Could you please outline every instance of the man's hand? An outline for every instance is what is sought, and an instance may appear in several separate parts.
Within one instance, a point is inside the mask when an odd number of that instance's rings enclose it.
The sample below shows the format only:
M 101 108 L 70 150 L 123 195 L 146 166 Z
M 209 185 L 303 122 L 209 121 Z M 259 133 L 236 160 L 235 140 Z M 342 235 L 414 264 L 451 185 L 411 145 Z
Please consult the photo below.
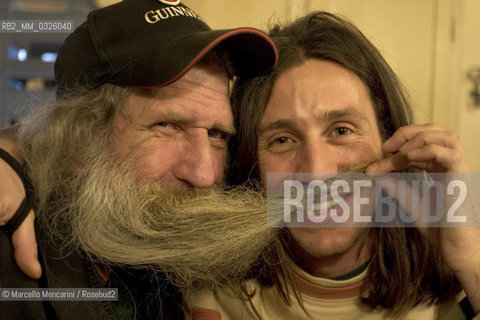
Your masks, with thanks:
M 383 150 L 386 157 L 377 161 L 367 168 L 367 173 L 384 173 L 400 171 L 412 167 L 432 173 L 444 173 L 447 178 L 449 173 L 465 173 L 469 172 L 460 138 L 457 133 L 444 130 L 437 124 L 426 124 L 403 127 L 397 130 L 383 145 Z M 462 285 L 473 308 L 476 313 L 480 312 L 480 228 L 419 228 L 419 230 L 433 246 L 438 248 L 445 262 L 455 274 Z M 476 205 L 476 199 L 470 199 L 461 207 L 470 215 L 480 215 L 479 209 Z
M 12 241 L 15 252 L 15 260 L 20 269 L 28 276 L 34 279 L 40 278 L 42 272 L 38 257 L 37 245 L 34 228 L 34 213 L 31 209 L 29 214 L 12 235 Z M 5 225 L 14 214 L 25 197 L 25 191 L 23 183 L 16 173 L 4 160 L 0 159 L 0 226 Z M 0 140 L 0 147 L 14 156 L 16 155 L 16 150 L 11 133 L 7 130 L 1 131 Z
M 383 151 L 387 156 L 373 164 L 367 170 L 367 172 L 395 172 L 411 167 L 430 172 L 450 172 L 454 173 L 469 172 L 465 159 L 464 152 L 458 133 L 444 130 L 437 124 L 422 124 L 403 127 L 399 129 L 387 140 L 383 143 Z

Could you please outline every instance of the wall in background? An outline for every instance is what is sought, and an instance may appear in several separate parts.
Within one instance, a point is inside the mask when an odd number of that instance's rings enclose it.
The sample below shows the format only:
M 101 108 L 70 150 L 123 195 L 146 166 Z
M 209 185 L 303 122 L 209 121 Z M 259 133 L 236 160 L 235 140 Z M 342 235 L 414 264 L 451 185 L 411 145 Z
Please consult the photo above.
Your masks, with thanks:
M 478 38 L 480 31 L 480 1 L 476 0 L 347 0 L 268 0 L 259 2 L 254 0 L 226 1 L 213 5 L 208 0 L 185 0 L 184 2 L 193 7 L 212 27 L 223 28 L 247 25 L 266 30 L 270 22 L 286 21 L 314 10 L 324 10 L 339 14 L 353 21 L 380 50 L 407 88 L 413 104 L 417 123 L 437 122 L 449 130 L 456 130 L 460 132 L 467 154 L 467 161 L 473 171 L 480 172 L 480 149 L 475 142 L 480 135 L 480 108 L 474 108 L 468 96 L 471 86 L 466 79 L 465 74 L 466 70 L 475 64 L 480 66 L 480 42 Z
M 463 45 L 463 49 L 460 54 L 460 66 L 456 71 L 456 78 L 461 86 L 457 98 L 456 103 L 452 103 L 451 108 L 455 113 L 459 114 L 457 121 L 457 126 L 465 146 L 468 161 L 472 170 L 480 173 L 480 105 L 475 106 L 471 97 L 470 99 L 470 94 L 473 88 L 473 84 L 466 78 L 466 73 L 474 69 L 480 70 L 480 1 L 476 0 L 465 0 L 465 5 L 462 9 L 462 24 L 459 31 L 461 34 Z
M 419 122 L 431 121 L 432 111 L 432 81 L 434 70 L 438 0 L 405 0 L 401 1 L 387 0 L 303 0 L 264 1 L 260 2 L 254 0 L 234 1 L 222 1 L 222 6 L 212 5 L 207 0 L 188 0 L 184 2 L 197 10 L 212 27 L 220 28 L 246 25 L 266 29 L 269 22 L 283 21 L 288 20 L 314 10 L 323 10 L 339 14 L 353 21 L 381 51 L 407 87 L 415 106 L 416 117 Z

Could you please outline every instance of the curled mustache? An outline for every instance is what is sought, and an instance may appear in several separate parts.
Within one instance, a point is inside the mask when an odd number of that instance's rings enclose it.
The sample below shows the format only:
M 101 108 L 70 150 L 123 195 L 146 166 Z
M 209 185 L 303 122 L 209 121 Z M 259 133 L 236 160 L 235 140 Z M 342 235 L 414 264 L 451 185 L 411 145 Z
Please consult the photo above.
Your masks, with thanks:
M 66 248 L 79 248 L 92 258 L 106 265 L 116 265 L 137 268 L 149 268 L 164 273 L 170 281 L 185 291 L 195 288 L 215 287 L 234 282 L 242 278 L 261 253 L 276 240 L 277 229 L 269 227 L 266 222 L 266 202 L 264 193 L 241 187 L 218 191 L 203 189 L 168 190 L 155 183 L 141 186 L 128 168 L 106 159 L 99 160 L 87 170 L 72 178 L 64 192 L 65 197 L 56 203 L 56 209 L 43 219 L 49 233 L 57 235 Z

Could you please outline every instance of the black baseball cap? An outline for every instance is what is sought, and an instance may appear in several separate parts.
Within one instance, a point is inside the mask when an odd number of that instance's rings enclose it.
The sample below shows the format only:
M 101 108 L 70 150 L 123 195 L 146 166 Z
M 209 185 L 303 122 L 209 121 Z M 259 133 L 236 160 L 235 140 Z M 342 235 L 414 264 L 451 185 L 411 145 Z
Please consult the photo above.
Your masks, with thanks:
M 196 63 L 200 60 L 213 48 L 220 45 L 228 52 L 235 76 L 259 76 L 274 70 L 278 57 L 277 50 L 272 40 L 263 32 L 254 28 L 242 28 L 219 30 L 212 30 L 199 15 L 178 0 L 125 0 L 119 3 L 90 12 L 86 21 L 77 28 L 65 41 L 59 51 L 55 65 L 55 77 L 57 88 L 57 99 L 65 93 L 72 93 L 79 89 L 93 89 L 105 83 L 111 83 L 116 85 L 149 88 L 166 86 L 179 79 Z

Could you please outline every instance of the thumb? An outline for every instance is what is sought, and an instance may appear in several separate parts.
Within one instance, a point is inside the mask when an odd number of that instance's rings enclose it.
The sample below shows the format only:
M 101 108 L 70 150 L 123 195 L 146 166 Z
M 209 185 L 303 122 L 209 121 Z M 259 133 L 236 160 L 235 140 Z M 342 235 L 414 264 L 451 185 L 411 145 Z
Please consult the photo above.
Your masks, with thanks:
M 18 266 L 28 277 L 35 279 L 39 279 L 42 273 L 42 269 L 38 260 L 38 252 L 34 226 L 34 211 L 30 209 L 30 212 L 22 223 L 12 235 L 12 243 L 13 243 L 15 259 Z

